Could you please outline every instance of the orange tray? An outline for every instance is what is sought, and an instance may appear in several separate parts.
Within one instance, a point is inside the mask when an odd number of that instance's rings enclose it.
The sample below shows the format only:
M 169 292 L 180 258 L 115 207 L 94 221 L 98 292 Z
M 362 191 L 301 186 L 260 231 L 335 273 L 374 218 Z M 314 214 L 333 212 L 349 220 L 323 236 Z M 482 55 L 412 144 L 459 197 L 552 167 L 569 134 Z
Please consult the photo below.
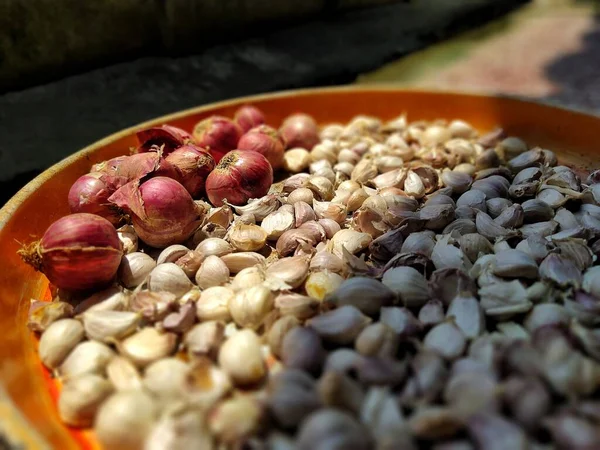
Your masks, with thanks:
M 0 435 L 29 449 L 41 448 L 68 449 L 97 447 L 89 432 L 71 430 L 60 423 L 55 406 L 57 387 L 42 367 L 36 354 L 36 341 L 25 326 L 30 298 L 48 298 L 46 279 L 21 262 L 16 253 L 22 243 L 38 238 L 53 221 L 68 213 L 67 194 L 72 183 L 95 163 L 126 153 L 136 145 L 135 131 L 148 126 L 167 123 L 189 130 L 198 121 L 215 113 L 231 117 L 240 104 L 253 103 L 265 112 L 268 124 L 278 125 L 286 115 L 301 111 L 312 114 L 321 124 L 347 121 L 357 114 L 368 114 L 389 120 L 407 111 L 409 120 L 446 118 L 459 118 L 469 122 L 481 131 L 488 131 L 499 125 L 509 134 L 524 138 L 528 143 L 552 149 L 563 164 L 584 168 L 600 165 L 600 147 L 597 143 L 600 118 L 582 113 L 509 98 L 454 93 L 405 90 L 383 87 L 343 87 L 285 92 L 237 99 L 191 109 L 155 119 L 112 135 L 80 151 L 50 168 L 28 184 L 0 210 L 0 248 L 3 255 L 0 266 Z

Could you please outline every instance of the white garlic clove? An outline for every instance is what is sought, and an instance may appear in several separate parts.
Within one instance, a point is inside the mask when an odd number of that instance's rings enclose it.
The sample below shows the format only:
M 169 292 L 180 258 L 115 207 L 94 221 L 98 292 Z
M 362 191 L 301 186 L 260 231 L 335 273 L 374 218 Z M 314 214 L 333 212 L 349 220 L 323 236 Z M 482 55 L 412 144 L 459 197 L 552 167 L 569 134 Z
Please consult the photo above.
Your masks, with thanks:
M 295 227 L 299 227 L 303 224 L 310 221 L 315 221 L 317 217 L 312 207 L 307 203 L 303 201 L 296 201 L 293 205 L 294 209 L 294 213 L 295 221 L 294 223 Z
M 204 420 L 202 412 L 192 407 L 182 407 L 163 415 L 150 432 L 144 446 L 144 450 L 186 450 L 190 449 L 203 450 L 209 450 L 213 448 L 212 437 L 202 424 Z
M 314 201 L 314 196 L 313 192 L 309 189 L 305 187 L 300 187 L 290 192 L 286 200 L 288 205 L 292 205 L 292 206 L 296 203 L 300 201 L 304 202 L 310 205 Z
M 218 256 L 222 256 L 233 252 L 233 247 L 228 242 L 223 239 L 219 238 L 207 238 L 199 243 L 195 250 L 200 253 L 205 257 L 212 255 Z
M 385 172 L 375 177 L 370 181 L 371 185 L 379 189 L 389 188 L 391 187 L 402 188 L 402 186 L 405 186 L 405 180 L 407 180 L 407 173 L 411 172 L 404 169 L 397 169 Z
M 233 220 L 233 212 L 232 208 L 228 205 L 224 205 L 220 207 L 211 208 L 209 213 L 207 217 L 207 221 L 225 228 L 229 227 L 229 226 Z
M 205 321 L 196 325 L 185 334 L 184 341 L 184 345 L 188 352 L 188 355 L 192 357 L 208 357 L 214 359 L 218 354 L 219 349 L 225 337 L 225 327 L 222 322 L 213 320 L 211 321 Z
M 172 263 L 176 262 L 179 258 L 185 255 L 189 250 L 185 245 L 176 244 L 167 247 L 161 251 L 157 259 L 156 264 L 162 264 L 171 262 Z
M 361 188 L 351 193 L 346 202 L 348 212 L 353 212 L 359 209 L 369 197 L 364 188 Z
M 74 309 L 72 305 L 66 302 L 58 301 L 48 302 L 31 299 L 27 326 L 31 331 L 43 332 L 53 323 L 58 320 L 72 317 L 74 313 Z
M 340 286 L 344 280 L 339 274 L 326 270 L 324 271 L 314 272 L 309 275 L 305 283 L 305 289 L 307 294 L 312 298 L 322 301 L 328 295 L 336 291 Z
M 233 226 L 228 233 L 228 239 L 232 246 L 238 251 L 246 251 L 248 252 L 257 251 L 263 248 L 267 239 L 267 232 L 258 225 L 248 224 L 237 222 Z
M 138 237 L 132 225 L 126 225 L 116 230 L 119 240 L 121 243 L 124 254 L 127 254 L 138 251 Z
M 134 332 L 141 320 L 141 314 L 135 312 L 121 311 L 99 311 L 88 311 L 83 314 L 82 318 L 85 331 L 88 338 L 102 342 L 110 342 L 115 339 L 121 339 Z
M 342 274 L 345 272 L 345 268 L 341 258 L 327 251 L 322 251 L 316 253 L 310 261 L 310 270 L 314 272 L 323 271 L 327 270 L 328 271 L 340 274 Z
M 144 367 L 157 360 L 170 355 L 176 350 L 177 340 L 177 335 L 169 332 L 161 332 L 154 328 L 150 327 L 146 327 L 129 337 L 118 343 L 117 346 L 120 354 L 128 358 L 139 367 Z
M 42 335 L 39 342 L 38 353 L 43 364 L 50 369 L 54 369 L 61 365 L 67 356 L 83 339 L 85 335 L 84 328 L 80 321 L 73 319 L 62 319 L 54 322 L 50 325 Z
M 351 180 L 355 181 L 362 184 L 366 183 L 375 177 L 378 173 L 377 167 L 374 161 L 370 159 L 363 158 L 360 162 L 357 163 L 351 175 Z
M 377 166 L 379 172 L 382 173 L 389 172 L 394 170 L 404 168 L 404 162 L 402 158 L 398 156 L 388 155 L 384 155 L 379 157 L 375 158 L 375 162 Z
M 274 304 L 274 296 L 270 289 L 262 285 L 258 285 L 238 292 L 229 303 L 229 311 L 233 319 L 238 326 L 255 329 L 261 326 L 269 313 L 273 310 Z
M 232 445 L 248 436 L 255 434 L 258 430 L 260 425 L 263 420 L 263 409 L 260 403 L 255 399 L 248 395 L 239 395 L 224 401 L 215 407 L 208 419 L 208 425 L 211 432 L 215 436 L 226 445 Z
M 308 296 L 291 292 L 278 294 L 275 300 L 275 307 L 282 316 L 286 316 L 290 315 L 299 320 L 304 320 L 312 317 L 316 315 L 320 307 L 320 302 L 315 299 Z
M 129 305 L 129 292 L 123 292 L 121 287 L 114 286 L 94 294 L 84 300 L 75 307 L 74 312 L 76 315 L 90 311 L 95 311 L 114 310 L 121 311 L 126 309 Z
M 340 224 L 344 222 L 347 216 L 347 211 L 345 205 L 342 205 L 330 202 L 320 202 L 314 199 L 313 203 L 313 207 L 315 214 L 318 219 L 331 219 Z
M 284 154 L 284 160 L 283 165 L 284 169 L 292 173 L 298 173 L 303 171 L 307 169 L 311 161 L 311 157 L 309 152 L 305 149 L 301 148 L 294 148 L 287 150 Z
M 426 189 L 422 179 L 419 175 L 411 170 L 409 170 L 406 176 L 404 183 L 404 189 L 405 193 L 418 199 L 423 197 L 426 193 Z
M 323 158 L 319 158 L 313 160 L 310 165 L 309 170 L 310 174 L 314 174 L 324 169 L 331 169 L 336 160 L 330 161 Z M 327 144 L 330 149 L 333 149 L 333 145 Z M 307 178 L 307 182 L 308 180 L 311 178 Z
M 323 201 L 329 201 L 333 198 L 334 194 L 334 187 L 332 182 L 327 178 L 323 176 L 311 176 L 308 180 L 305 187 L 311 190 L 315 194 L 317 198 Z
M 58 409 L 61 420 L 70 426 L 83 427 L 89 427 L 92 425 L 98 409 L 102 403 L 113 391 L 113 387 L 109 381 L 99 375 L 93 374 L 86 374 L 68 381 L 63 387 L 58 400 Z
M 341 248 L 345 248 L 350 254 L 355 254 L 367 248 L 373 238 L 368 234 L 349 229 L 342 229 L 334 235 L 329 244 L 332 253 L 341 258 L 344 256 Z
M 259 266 L 253 266 L 241 270 L 234 277 L 230 286 L 234 291 L 237 291 L 258 285 L 263 283 L 265 279 L 265 271 L 263 267 Z
M 173 263 L 165 263 L 157 266 L 151 271 L 148 277 L 148 286 L 151 291 L 159 292 L 164 291 L 169 292 L 179 297 L 188 292 L 193 286 L 186 274 L 180 267 Z
M 336 179 L 334 185 L 338 184 L 339 182 L 348 181 L 349 178 L 355 166 L 352 162 L 343 161 L 336 164 L 333 168 L 336 175 Z
M 322 164 L 315 165 L 315 163 L 320 163 L 322 162 L 330 165 L 334 163 L 337 159 L 334 145 L 328 142 L 321 142 L 313 147 L 310 152 L 310 155 L 312 164 L 310 165 L 312 173 L 322 167 Z
M 258 253 L 254 252 L 238 252 L 225 255 L 221 257 L 222 261 L 226 264 L 232 274 L 236 274 L 242 270 L 253 266 L 262 265 L 266 262 L 266 258 L 262 255 Z
M 278 239 L 284 232 L 293 228 L 295 223 L 295 218 L 293 213 L 281 208 L 279 210 L 270 214 L 262 221 L 261 226 L 267 233 L 267 239 L 272 240 Z
M 119 279 L 125 288 L 133 288 L 143 283 L 151 272 L 156 266 L 156 262 L 149 254 L 138 252 L 134 252 L 123 256 L 118 274 Z
M 246 213 L 252 213 L 255 217 L 256 221 L 261 221 L 269 214 L 279 209 L 280 203 L 277 195 L 270 194 L 258 199 L 251 199 L 245 206 L 230 205 L 233 207 L 237 214 L 242 215 Z
M 69 354 L 60 366 L 58 371 L 62 379 L 71 379 L 84 374 L 97 374 L 102 375 L 106 372 L 106 368 L 111 359 L 115 356 L 114 351 L 106 345 L 95 341 L 85 341 L 78 344 Z
M 154 292 L 143 290 L 133 294 L 130 303 L 130 307 L 131 311 L 139 313 L 148 321 L 153 322 L 163 319 L 177 303 L 175 295 L 169 292 L 164 291 Z
M 164 401 L 173 401 L 183 398 L 186 393 L 186 388 L 191 371 L 191 367 L 183 361 L 174 357 L 170 357 L 157 360 L 144 369 L 143 384 L 144 388 L 158 398 Z
M 241 386 L 254 384 L 262 380 L 266 374 L 266 366 L 262 356 L 260 339 L 252 330 L 245 329 L 236 333 L 224 342 L 220 350 L 218 360 L 221 367 L 230 377 L 235 384 Z
M 266 286 L 273 290 L 281 290 L 294 289 L 302 285 L 308 275 L 309 263 L 309 259 L 305 256 L 294 256 L 280 259 L 269 266 L 266 271 Z
M 206 289 L 210 287 L 224 285 L 229 279 L 229 270 L 226 264 L 217 256 L 211 255 L 205 259 L 195 275 L 196 284 L 202 289 Z
M 103 403 L 98 411 L 94 425 L 95 435 L 103 448 L 114 450 L 121 450 L 142 449 L 145 441 L 159 415 L 159 409 L 154 399 L 148 394 L 141 390 L 116 392 Z
M 336 192 L 343 191 L 349 192 L 351 193 L 361 188 L 361 184 L 357 183 L 356 181 L 350 180 L 346 180 L 338 185 L 336 191 Z
M 106 373 L 109 380 L 115 388 L 115 389 L 120 391 L 129 390 L 142 389 L 142 379 L 138 370 L 134 364 L 126 358 L 121 356 L 116 356 L 110 360 L 106 368 Z
M 206 411 L 211 407 L 219 400 L 230 393 L 232 389 L 232 383 L 230 378 L 226 372 L 206 359 L 200 359 L 192 363 L 193 368 L 188 381 L 189 390 L 187 398 L 190 405 L 201 410 Z
M 288 256 L 295 252 L 299 247 L 308 246 L 313 247 L 316 243 L 314 233 L 308 229 L 294 229 L 284 232 L 277 241 L 276 248 L 277 251 L 280 256 Z
M 200 321 L 213 320 L 220 320 L 228 323 L 231 319 L 231 316 L 229 312 L 229 305 L 235 294 L 229 287 L 216 286 L 214 287 L 209 287 L 201 293 L 200 297 L 196 302 L 196 315 Z

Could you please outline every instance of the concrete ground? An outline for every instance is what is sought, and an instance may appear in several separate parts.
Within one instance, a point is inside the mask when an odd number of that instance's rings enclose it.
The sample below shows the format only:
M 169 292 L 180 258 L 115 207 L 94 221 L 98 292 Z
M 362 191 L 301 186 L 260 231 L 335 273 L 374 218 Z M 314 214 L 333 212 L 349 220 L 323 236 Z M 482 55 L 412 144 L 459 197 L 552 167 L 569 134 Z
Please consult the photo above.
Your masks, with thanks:
M 358 78 L 358 83 L 392 83 L 423 88 L 460 90 L 516 95 L 600 113 L 600 14 L 600 3 L 595 1 L 551 0 L 535 0 L 535 1 L 492 23 L 403 58 Z

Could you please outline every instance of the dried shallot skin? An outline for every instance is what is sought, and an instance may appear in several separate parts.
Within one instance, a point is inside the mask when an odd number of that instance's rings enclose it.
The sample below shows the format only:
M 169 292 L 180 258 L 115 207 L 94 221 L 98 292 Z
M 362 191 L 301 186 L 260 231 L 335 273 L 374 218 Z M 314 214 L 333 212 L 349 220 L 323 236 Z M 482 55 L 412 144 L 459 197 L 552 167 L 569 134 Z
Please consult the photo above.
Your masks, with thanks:
M 136 135 L 139 142 L 138 152 L 142 152 L 155 151 L 159 149 L 166 155 L 183 145 L 189 143 L 194 143 L 194 138 L 191 134 L 184 130 L 174 126 L 167 124 L 138 131 Z
M 124 157 L 115 158 L 98 165 L 97 170 L 104 175 L 103 179 L 112 186 L 115 190 L 129 182 L 151 177 L 154 176 L 164 176 L 178 181 L 182 181 L 182 175 L 176 166 L 167 161 L 161 151 L 151 151 L 144 153 L 139 153 Z
M 179 172 L 178 176 L 181 183 L 193 198 L 199 198 L 204 195 L 206 179 L 215 167 L 215 162 L 213 157 L 206 149 L 190 144 L 186 144 L 176 149 L 165 158 L 165 162 L 171 164 Z
M 108 199 L 117 188 L 105 174 L 97 173 L 92 173 L 81 176 L 73 185 L 69 191 L 67 199 L 71 213 L 85 213 L 94 214 L 103 217 L 115 225 L 119 224 L 122 219 L 121 215 L 118 210 L 111 205 Z

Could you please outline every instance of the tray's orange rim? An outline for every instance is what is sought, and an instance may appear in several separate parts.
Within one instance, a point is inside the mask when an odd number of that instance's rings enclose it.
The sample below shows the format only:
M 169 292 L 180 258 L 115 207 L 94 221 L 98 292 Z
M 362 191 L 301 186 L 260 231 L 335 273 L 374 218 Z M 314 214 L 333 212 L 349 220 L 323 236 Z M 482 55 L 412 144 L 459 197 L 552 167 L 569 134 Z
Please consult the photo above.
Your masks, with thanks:
M 375 86 L 343 86 L 280 91 L 273 93 L 234 98 L 197 107 L 190 108 L 155 118 L 127 128 L 101 139 L 53 165 L 35 178 L 13 196 L 0 210 L 0 232 L 4 229 L 13 214 L 33 193 L 58 172 L 77 161 L 92 154 L 97 150 L 133 133 L 140 129 L 159 124 L 171 122 L 192 115 L 199 115 L 212 110 L 226 108 L 245 103 L 259 102 L 288 97 L 330 95 L 354 93 L 378 93 L 387 92 L 430 95 L 437 95 L 457 98 L 486 99 L 492 99 L 504 101 L 516 108 L 520 105 L 535 105 L 544 109 L 549 112 L 565 113 L 582 118 L 599 117 L 588 111 L 567 108 L 505 95 L 490 95 L 472 92 L 426 89 L 415 89 L 382 84 Z M 19 411 L 15 411 L 15 423 L 23 423 L 24 418 Z M 37 445 L 33 448 L 43 448 Z

